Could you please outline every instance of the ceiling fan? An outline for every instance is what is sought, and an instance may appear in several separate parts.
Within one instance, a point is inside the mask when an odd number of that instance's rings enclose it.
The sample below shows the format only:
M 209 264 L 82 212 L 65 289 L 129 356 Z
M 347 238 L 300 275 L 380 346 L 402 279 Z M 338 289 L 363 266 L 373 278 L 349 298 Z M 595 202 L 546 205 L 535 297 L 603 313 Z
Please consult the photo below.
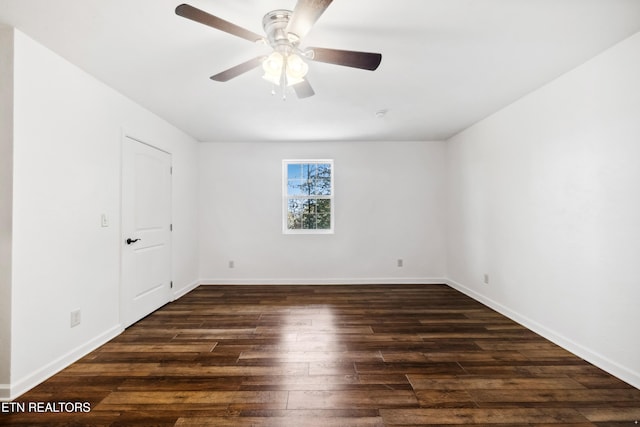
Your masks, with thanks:
M 314 95 L 313 89 L 305 77 L 308 70 L 307 60 L 327 63 L 372 71 L 377 69 L 383 56 L 378 53 L 374 53 L 314 47 L 301 48 L 300 43 L 333 0 L 298 0 L 293 11 L 282 9 L 270 11 L 263 18 L 263 27 L 266 37 L 258 34 L 187 4 L 178 5 L 174 13 L 178 15 L 252 42 L 264 42 L 274 50 L 271 54 L 256 57 L 210 77 L 213 81 L 226 82 L 262 65 L 264 72 L 264 78 L 274 84 L 274 93 L 276 87 L 280 87 L 284 99 L 287 86 L 293 87 L 298 98 L 305 98 Z

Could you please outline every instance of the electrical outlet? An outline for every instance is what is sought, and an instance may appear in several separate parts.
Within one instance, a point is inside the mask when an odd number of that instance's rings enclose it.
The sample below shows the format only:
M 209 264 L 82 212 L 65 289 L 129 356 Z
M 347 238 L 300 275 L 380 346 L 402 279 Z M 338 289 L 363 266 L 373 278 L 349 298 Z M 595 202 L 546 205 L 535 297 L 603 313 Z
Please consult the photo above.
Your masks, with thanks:
M 232 260 L 231 259 L 228 263 L 228 267 L 231 268 L 235 268 L 235 262 Z
M 486 272 L 483 276 L 483 280 L 484 284 L 489 284 L 489 276 Z
M 404 265 L 403 259 L 397 259 L 397 267 L 403 267 L 403 263 Z
M 79 325 L 81 322 L 81 311 L 82 310 L 79 309 L 71 311 L 70 316 L 70 327 L 74 327 Z

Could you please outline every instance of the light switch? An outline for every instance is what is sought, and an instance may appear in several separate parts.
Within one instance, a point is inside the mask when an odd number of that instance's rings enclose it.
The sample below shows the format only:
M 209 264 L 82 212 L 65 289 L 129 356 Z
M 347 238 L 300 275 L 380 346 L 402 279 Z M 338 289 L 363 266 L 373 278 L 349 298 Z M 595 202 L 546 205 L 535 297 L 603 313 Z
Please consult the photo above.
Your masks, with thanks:
M 101 226 L 104 227 L 108 227 L 109 225 L 108 219 L 106 214 L 102 214 L 101 217 Z

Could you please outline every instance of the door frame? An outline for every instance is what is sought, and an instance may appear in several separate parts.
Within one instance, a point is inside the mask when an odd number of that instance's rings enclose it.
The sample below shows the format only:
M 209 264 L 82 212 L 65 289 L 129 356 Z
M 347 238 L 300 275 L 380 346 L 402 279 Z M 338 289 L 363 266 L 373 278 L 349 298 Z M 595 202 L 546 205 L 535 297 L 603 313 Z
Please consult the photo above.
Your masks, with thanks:
M 125 324 L 124 302 L 124 298 L 126 294 L 124 290 L 125 283 L 124 276 L 124 242 L 126 238 L 124 227 L 124 187 L 125 183 L 124 170 L 124 161 L 126 140 L 128 139 L 147 146 L 169 155 L 171 172 L 169 189 L 170 213 L 169 211 L 171 226 L 168 242 L 170 263 L 169 264 L 169 275 L 170 285 L 165 304 L 174 300 L 173 289 L 173 235 L 172 231 L 173 221 L 173 153 L 156 145 L 138 137 L 124 129 L 121 129 L 120 142 L 120 169 L 119 173 L 120 185 L 119 201 L 120 205 L 119 230 L 119 284 L 118 288 L 119 320 L 121 327 L 124 329 L 137 323 Z

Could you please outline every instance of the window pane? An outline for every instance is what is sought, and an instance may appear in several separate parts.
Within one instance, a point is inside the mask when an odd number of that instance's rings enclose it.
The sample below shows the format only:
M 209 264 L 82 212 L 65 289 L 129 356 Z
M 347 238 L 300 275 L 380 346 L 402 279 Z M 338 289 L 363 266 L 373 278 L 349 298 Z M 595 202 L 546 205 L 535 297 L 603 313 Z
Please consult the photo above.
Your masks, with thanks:
M 289 179 L 288 182 L 288 187 L 287 189 L 288 195 L 300 195 L 307 194 L 304 190 L 306 182 L 300 179 Z
M 327 199 L 288 199 L 288 214 L 287 219 L 288 229 L 330 229 L 331 225 L 331 201 Z
M 302 165 L 300 164 L 288 164 L 287 167 L 287 175 L 289 179 L 301 179 L 302 177 Z
M 288 201 L 287 224 L 287 229 L 302 229 L 302 215 L 303 211 L 302 200 L 291 199 Z
M 287 195 L 331 195 L 331 165 L 324 163 L 317 164 L 311 163 L 296 163 L 287 165 Z
M 331 201 L 327 199 L 318 199 L 317 202 L 317 229 L 331 229 Z
M 315 195 L 331 195 L 331 164 L 318 164 L 317 172 L 317 176 L 315 186 Z
M 313 193 L 313 181 L 308 179 L 305 179 L 301 184 L 301 194 L 310 195 L 314 194 Z
M 308 168 L 306 177 L 311 180 L 315 178 L 317 174 L 317 165 L 315 164 L 309 164 L 305 166 L 309 167 Z
M 313 190 L 312 195 L 331 195 L 331 181 L 330 177 L 328 178 L 319 178 L 314 181 L 313 186 Z
M 324 164 L 318 164 L 317 166 L 318 176 L 321 177 L 330 177 L 331 173 L 331 166 L 330 164 L 326 164 L 322 163 Z
M 302 226 L 303 229 L 316 229 L 316 209 L 317 201 L 314 199 L 305 199 L 304 204 Z

